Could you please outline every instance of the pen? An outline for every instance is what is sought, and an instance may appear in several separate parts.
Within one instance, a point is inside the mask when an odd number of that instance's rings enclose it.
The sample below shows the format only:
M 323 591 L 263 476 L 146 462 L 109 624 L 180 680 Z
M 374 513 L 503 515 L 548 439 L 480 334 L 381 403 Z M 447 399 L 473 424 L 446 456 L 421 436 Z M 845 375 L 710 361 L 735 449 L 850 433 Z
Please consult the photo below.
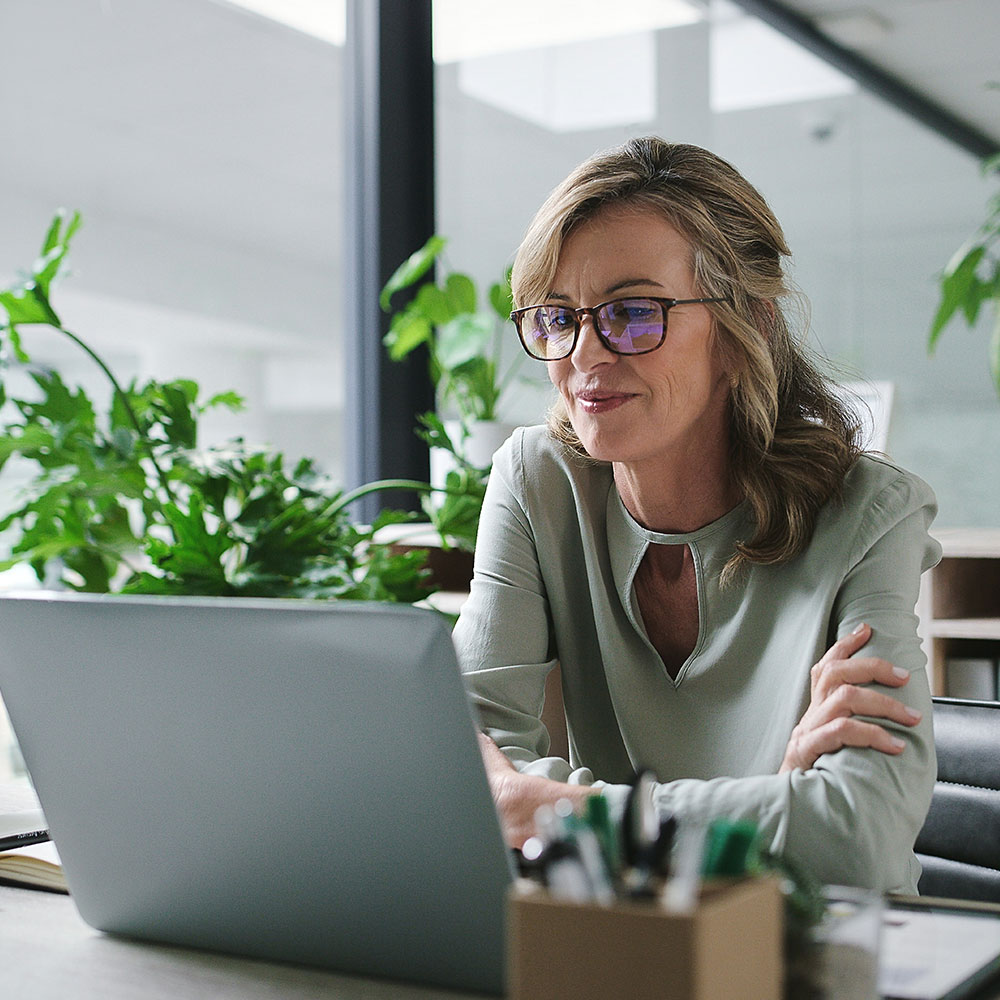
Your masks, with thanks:
M 51 838 L 48 830 L 43 829 L 35 831 L 22 833 L 0 838 L 0 851 L 6 851 L 38 843 L 49 841 Z
M 701 876 L 706 844 L 706 828 L 702 823 L 683 822 L 678 825 L 676 837 L 672 871 L 663 888 L 660 898 L 664 908 L 673 912 L 691 912 L 697 903 L 701 880 Z

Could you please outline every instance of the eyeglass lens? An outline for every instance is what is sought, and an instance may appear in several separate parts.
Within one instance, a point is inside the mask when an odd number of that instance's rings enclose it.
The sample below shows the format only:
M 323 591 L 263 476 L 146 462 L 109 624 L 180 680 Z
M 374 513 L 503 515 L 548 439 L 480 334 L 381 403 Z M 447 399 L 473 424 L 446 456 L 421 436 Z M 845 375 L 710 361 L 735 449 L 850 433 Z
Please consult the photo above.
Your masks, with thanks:
M 657 300 L 629 298 L 603 304 L 594 312 L 595 326 L 600 337 L 612 351 L 622 354 L 647 353 L 659 346 L 664 333 L 665 311 Z M 580 320 L 571 308 L 544 304 L 526 312 L 521 316 L 521 334 L 529 353 L 540 359 L 558 359 L 571 354 Z

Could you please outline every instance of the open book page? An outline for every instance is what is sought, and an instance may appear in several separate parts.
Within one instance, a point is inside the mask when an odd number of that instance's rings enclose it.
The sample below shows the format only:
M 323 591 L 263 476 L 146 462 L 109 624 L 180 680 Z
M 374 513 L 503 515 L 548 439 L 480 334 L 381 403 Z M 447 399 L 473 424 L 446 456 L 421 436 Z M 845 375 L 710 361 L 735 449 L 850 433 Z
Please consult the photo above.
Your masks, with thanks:
M 949 1000 L 965 995 L 1000 966 L 1000 912 L 951 909 L 944 905 L 936 907 L 933 900 L 925 900 L 923 909 L 892 907 L 887 908 L 883 925 L 880 962 L 879 995 L 897 1000 Z
M 0 853 L 0 882 L 5 882 L 63 892 L 68 892 L 67 885 L 55 845 L 50 840 Z

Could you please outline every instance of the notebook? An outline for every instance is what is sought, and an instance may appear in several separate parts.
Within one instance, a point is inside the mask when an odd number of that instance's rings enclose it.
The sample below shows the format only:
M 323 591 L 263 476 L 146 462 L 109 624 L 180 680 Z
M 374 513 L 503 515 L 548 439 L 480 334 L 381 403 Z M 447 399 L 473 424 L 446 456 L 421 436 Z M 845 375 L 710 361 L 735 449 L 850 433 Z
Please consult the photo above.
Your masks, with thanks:
M 489 790 L 448 627 L 435 612 L 401 605 L 250 599 L 140 597 L 37 593 L 0 597 L 0 690 L 63 865 L 72 898 L 90 925 L 118 935 L 481 992 L 503 990 L 505 895 L 514 873 Z

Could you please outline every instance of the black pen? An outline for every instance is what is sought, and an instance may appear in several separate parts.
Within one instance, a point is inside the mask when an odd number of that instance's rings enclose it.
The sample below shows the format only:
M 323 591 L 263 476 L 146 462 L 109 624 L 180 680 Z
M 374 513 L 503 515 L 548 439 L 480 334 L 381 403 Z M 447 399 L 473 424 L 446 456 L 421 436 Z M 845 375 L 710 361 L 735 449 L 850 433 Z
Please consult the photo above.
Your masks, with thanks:
M 6 851 L 48 841 L 51 839 L 49 831 L 45 829 L 35 831 L 22 833 L 0 838 L 0 851 Z

